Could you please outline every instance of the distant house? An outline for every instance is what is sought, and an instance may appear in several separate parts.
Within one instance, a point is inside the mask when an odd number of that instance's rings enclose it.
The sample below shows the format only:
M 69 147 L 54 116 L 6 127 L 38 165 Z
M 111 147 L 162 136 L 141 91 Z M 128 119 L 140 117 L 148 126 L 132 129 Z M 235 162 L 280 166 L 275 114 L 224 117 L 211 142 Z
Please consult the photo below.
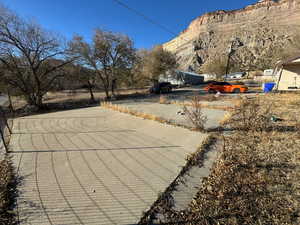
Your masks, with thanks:
M 293 91 L 300 90 L 300 56 L 297 56 L 277 63 L 274 73 L 279 75 L 277 83 L 277 90 L 282 91 Z
M 204 81 L 216 80 L 217 79 L 217 75 L 213 74 L 199 74 L 204 77 Z
M 265 71 L 264 69 L 263 76 L 273 76 L 274 72 L 274 70 L 272 69 L 266 69 Z
M 254 76 L 254 80 L 264 82 L 277 82 L 278 78 L 278 72 L 273 69 L 266 69 L 268 70 L 264 70 L 262 74 L 257 74 L 259 75 Z
M 179 86 L 190 85 L 198 85 L 203 83 L 204 81 L 204 76 L 191 72 L 189 72 L 177 70 L 169 74 L 160 76 L 159 81 L 162 82 L 169 82 L 173 85 Z

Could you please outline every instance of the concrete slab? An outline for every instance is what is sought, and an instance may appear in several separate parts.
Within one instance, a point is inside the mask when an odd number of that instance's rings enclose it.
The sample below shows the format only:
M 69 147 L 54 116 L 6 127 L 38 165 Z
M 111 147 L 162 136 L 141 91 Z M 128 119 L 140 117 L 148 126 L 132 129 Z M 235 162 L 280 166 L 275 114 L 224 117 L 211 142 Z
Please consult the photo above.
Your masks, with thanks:
M 194 152 L 207 135 L 196 132 L 193 132 L 183 128 L 170 126 L 97 107 L 36 115 L 15 119 L 11 141 L 12 157 L 21 181 L 19 189 L 18 206 L 20 224 L 44 225 L 49 224 L 134 224 L 139 220 L 143 211 L 147 210 L 156 199 L 158 194 L 166 188 L 175 178 L 185 163 L 185 158 L 188 153 Z
M 193 127 L 193 124 L 189 121 L 185 115 L 181 115 L 181 114 L 177 112 L 183 112 L 183 107 L 179 105 L 173 104 L 162 104 L 150 102 L 136 102 L 130 101 L 132 102 L 120 102 L 116 103 L 119 104 L 132 110 L 149 114 L 155 115 L 161 117 L 165 119 L 171 120 L 178 124 Z M 226 111 L 217 109 L 213 109 L 203 108 L 203 113 L 207 118 L 207 122 L 205 126 L 208 129 L 214 128 L 218 127 L 220 122 L 224 117 L 226 113 Z
M 188 172 L 178 179 L 178 184 L 175 189 L 171 194 L 174 200 L 174 204 L 173 209 L 178 211 L 187 209 L 189 205 L 198 192 L 202 185 L 203 178 L 208 177 L 210 174 L 214 163 L 217 159 L 222 147 L 223 142 L 219 140 L 218 142 L 211 146 L 206 151 L 204 155 L 203 164 L 201 167 L 195 166 L 191 167 Z

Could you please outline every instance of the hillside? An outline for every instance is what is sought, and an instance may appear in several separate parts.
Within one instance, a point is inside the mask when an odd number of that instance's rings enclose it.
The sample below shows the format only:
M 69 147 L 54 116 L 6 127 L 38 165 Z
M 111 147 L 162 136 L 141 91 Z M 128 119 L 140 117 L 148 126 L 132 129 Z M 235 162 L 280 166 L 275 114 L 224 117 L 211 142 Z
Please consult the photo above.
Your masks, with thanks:
M 227 51 L 233 40 L 235 52 L 233 58 L 240 62 L 240 67 L 248 70 L 259 67 L 268 67 L 281 57 L 285 50 L 290 49 L 295 53 L 300 41 L 299 37 L 300 33 L 300 0 L 280 0 L 276 1 L 270 0 L 263 0 L 239 10 L 227 11 L 218 11 L 205 14 L 193 20 L 186 30 L 180 33 L 177 37 L 163 45 L 163 48 L 176 54 L 181 69 L 199 70 L 202 66 L 220 56 L 226 59 Z M 264 59 L 269 59 L 266 63 Z

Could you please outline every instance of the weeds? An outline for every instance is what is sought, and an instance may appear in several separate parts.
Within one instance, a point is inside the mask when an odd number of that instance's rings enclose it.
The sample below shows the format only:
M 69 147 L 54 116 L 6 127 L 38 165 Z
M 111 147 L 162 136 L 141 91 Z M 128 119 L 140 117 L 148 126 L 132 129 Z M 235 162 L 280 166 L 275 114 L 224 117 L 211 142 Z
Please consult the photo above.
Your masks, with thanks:
M 236 106 L 231 116 L 231 118 L 226 124 L 232 127 L 241 131 L 264 131 L 272 128 L 271 117 L 274 115 L 273 110 L 273 106 L 259 99 L 255 98 L 256 99 L 243 99 L 238 106 Z
M 0 162 L 0 225 L 7 225 L 14 224 L 15 220 L 15 215 L 13 211 L 12 212 L 13 207 L 13 203 L 15 195 L 14 190 L 15 192 L 14 176 L 13 167 L 11 163 L 8 159 L 5 159 Z
M 234 107 L 237 103 L 232 101 L 231 101 L 234 106 L 223 105 L 214 104 L 202 103 L 201 104 L 202 108 L 210 109 L 214 109 L 228 111 L 233 111 L 234 109 Z M 192 102 L 190 101 L 171 101 L 167 104 L 173 104 L 181 106 L 185 106 L 187 107 L 192 106 Z
M 204 188 L 199 192 L 197 197 L 191 206 L 190 211 L 185 213 L 185 221 L 189 216 L 194 221 L 201 220 L 190 224 L 223 224 L 230 224 L 234 225 L 243 224 L 298 224 L 297 201 L 292 201 L 294 193 L 291 193 L 291 187 L 297 183 L 297 179 L 291 177 L 294 166 L 291 160 L 293 154 L 285 143 L 288 139 L 286 135 L 277 133 L 253 132 L 247 136 L 240 133 L 234 135 L 226 139 L 226 147 L 218 164 L 215 168 L 212 175 L 204 182 Z
M 208 96 L 207 96 L 206 100 L 210 102 L 216 101 L 219 99 L 214 95 L 210 95 Z
M 162 95 L 160 95 L 159 102 L 161 104 L 170 104 L 170 103 L 166 97 Z
M 300 126 L 299 115 L 296 121 L 290 121 L 299 112 L 294 110 L 293 105 L 288 105 L 285 96 L 266 96 L 259 99 L 243 100 L 226 124 L 237 129 L 224 138 L 224 148 L 210 176 L 205 178 L 197 195 L 186 210 L 178 212 L 173 211 L 165 216 L 166 224 L 188 224 L 223 225 L 227 224 L 234 225 L 260 225 L 265 224 L 280 225 L 284 224 L 289 225 L 300 224 L 300 206 L 299 202 L 300 178 L 300 137 L 299 132 Z M 276 114 L 282 112 L 286 114 L 285 121 L 271 122 L 269 117 L 273 115 L 272 105 L 265 103 L 273 100 L 276 105 Z M 278 129 L 283 123 L 295 127 L 292 129 Z M 194 156 L 190 156 L 187 160 L 193 160 Z M 167 208 L 160 211 L 168 212 Z
M 176 215 L 177 212 L 173 209 L 174 203 L 172 193 L 176 189 L 179 182 L 182 182 L 182 177 L 189 173 L 190 168 L 194 166 L 199 166 L 199 167 L 203 166 L 204 158 L 205 153 L 217 144 L 219 138 L 212 134 L 206 138 L 199 148 L 195 152 L 188 155 L 186 157 L 187 162 L 178 175 L 173 181 L 167 188 L 164 192 L 160 192 L 157 199 L 148 211 L 143 214 L 141 219 L 138 224 L 144 225 L 153 224 L 160 224 L 161 221 L 155 221 L 157 216 L 160 215 L 163 217 L 168 218 L 168 216 Z M 167 223 L 161 223 L 164 224 L 169 224 Z
M 203 109 L 200 98 L 199 96 L 194 96 L 191 102 L 191 107 L 184 106 L 183 109 L 188 121 L 190 121 L 194 126 L 196 130 L 201 131 L 205 131 L 205 125 L 207 121 L 207 117 L 203 114 Z
M 191 128 L 187 126 L 180 124 L 177 123 L 172 120 L 166 119 L 155 115 L 137 111 L 127 108 L 129 107 L 125 107 L 115 104 L 110 103 L 112 102 L 102 102 L 101 105 L 103 107 L 110 109 L 127 114 L 141 118 L 149 120 L 157 121 L 157 122 L 170 125 L 187 129 L 195 131 Z
M 116 104 L 113 104 L 109 102 L 105 102 L 101 103 L 101 106 L 114 110 L 120 112 L 132 115 L 133 116 L 139 117 L 145 119 L 161 122 L 159 123 L 168 123 L 170 122 L 165 119 L 154 115 L 153 114 L 149 114 L 133 110 L 129 109 L 128 107 L 124 107 Z

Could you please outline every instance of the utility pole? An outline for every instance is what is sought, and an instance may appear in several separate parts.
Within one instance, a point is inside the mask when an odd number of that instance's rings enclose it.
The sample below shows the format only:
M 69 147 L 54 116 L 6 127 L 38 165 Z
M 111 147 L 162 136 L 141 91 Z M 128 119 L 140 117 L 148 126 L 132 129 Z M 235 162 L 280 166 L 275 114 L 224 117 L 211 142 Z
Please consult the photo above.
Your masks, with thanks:
M 225 79 L 226 82 L 227 78 L 229 72 L 230 66 L 230 60 L 231 56 L 234 51 L 233 47 L 235 42 L 235 38 L 231 38 L 231 42 L 230 46 L 228 50 L 228 55 L 226 68 Z

